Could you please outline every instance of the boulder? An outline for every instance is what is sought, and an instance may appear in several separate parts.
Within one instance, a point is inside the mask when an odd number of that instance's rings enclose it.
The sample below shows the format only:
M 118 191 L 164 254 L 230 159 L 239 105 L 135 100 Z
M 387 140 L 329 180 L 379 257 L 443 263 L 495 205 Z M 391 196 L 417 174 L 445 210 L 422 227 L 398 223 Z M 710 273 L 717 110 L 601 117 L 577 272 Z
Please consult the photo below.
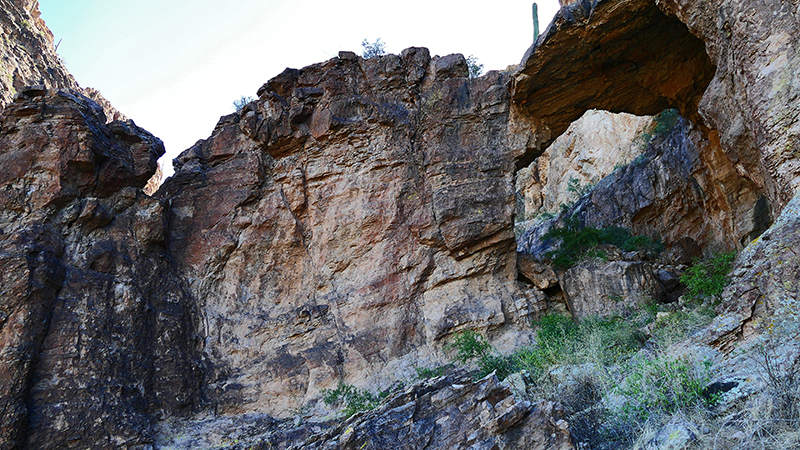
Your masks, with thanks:
M 683 450 L 691 447 L 698 439 L 699 430 L 697 426 L 689 422 L 684 418 L 679 415 L 675 415 L 668 423 L 658 430 L 656 434 L 645 446 L 645 450 Z
M 592 316 L 602 317 L 620 313 L 626 308 L 642 306 L 649 302 L 660 300 L 663 295 L 662 288 L 653 272 L 651 264 L 644 262 L 612 261 L 608 262 L 593 260 L 578 265 L 564 272 L 559 280 L 574 318 L 580 320 Z
M 538 288 L 542 290 L 555 286 L 558 282 L 558 278 L 554 270 L 548 265 L 537 260 L 528 254 L 517 253 L 517 265 L 519 274 Z

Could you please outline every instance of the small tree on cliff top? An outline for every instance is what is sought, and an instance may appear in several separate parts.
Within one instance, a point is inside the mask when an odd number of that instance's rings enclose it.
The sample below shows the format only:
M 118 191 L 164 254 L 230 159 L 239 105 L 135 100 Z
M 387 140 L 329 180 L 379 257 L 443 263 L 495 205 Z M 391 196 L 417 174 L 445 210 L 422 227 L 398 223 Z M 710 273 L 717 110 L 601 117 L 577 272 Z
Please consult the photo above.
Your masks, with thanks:
M 363 49 L 362 56 L 365 59 L 369 59 L 373 57 L 384 55 L 386 53 L 385 48 L 385 44 L 379 37 L 374 43 L 370 43 L 367 39 L 362 40 L 362 45 Z

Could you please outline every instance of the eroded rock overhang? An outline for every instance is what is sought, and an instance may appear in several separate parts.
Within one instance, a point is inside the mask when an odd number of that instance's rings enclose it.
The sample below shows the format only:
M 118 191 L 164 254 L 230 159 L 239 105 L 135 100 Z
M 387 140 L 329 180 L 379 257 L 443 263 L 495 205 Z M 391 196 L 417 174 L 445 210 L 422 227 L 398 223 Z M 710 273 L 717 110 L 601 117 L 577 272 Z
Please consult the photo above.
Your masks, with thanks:
M 597 109 L 651 116 L 667 108 L 678 108 L 684 116 L 696 122 L 698 104 L 715 72 L 715 67 L 706 53 L 703 42 L 691 34 L 685 25 L 676 18 L 664 14 L 653 0 L 583 0 L 560 10 L 550 25 L 526 53 L 513 78 L 512 100 L 516 114 L 535 130 L 524 154 L 517 159 L 517 168 L 524 167 L 537 157 L 560 135 L 588 109 Z

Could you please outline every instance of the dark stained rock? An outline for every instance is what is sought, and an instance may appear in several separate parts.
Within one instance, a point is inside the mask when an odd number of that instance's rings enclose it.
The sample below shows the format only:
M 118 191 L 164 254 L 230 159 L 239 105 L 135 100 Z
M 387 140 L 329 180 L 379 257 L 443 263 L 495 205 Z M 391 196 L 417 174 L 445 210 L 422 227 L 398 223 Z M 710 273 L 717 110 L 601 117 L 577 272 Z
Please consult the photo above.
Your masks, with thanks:
M 143 445 L 152 441 L 152 421 L 161 414 L 176 414 L 195 406 L 201 375 L 193 300 L 170 263 L 165 246 L 167 210 L 162 202 L 146 196 L 140 190 L 155 169 L 155 160 L 164 153 L 162 142 L 130 122 L 117 122 L 107 125 L 100 106 L 78 93 L 27 88 L 0 114 L 0 186 L 2 209 L 0 213 L 0 260 L 3 268 L 0 304 L 0 448 L 101 448 Z

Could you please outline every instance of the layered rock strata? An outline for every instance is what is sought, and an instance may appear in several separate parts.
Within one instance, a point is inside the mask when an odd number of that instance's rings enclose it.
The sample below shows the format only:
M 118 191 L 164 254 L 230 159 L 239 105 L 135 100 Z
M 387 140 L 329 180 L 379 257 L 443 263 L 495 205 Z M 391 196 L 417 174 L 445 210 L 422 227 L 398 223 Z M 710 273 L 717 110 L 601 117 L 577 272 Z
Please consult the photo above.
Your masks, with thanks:
M 140 189 L 155 171 L 157 159 L 164 151 L 161 141 L 129 122 L 107 122 L 100 106 L 77 93 L 24 88 L 0 116 L 0 200 L 3 205 L 0 215 L 0 300 L 0 448 L 130 448 L 152 442 L 154 418 L 162 414 L 175 414 L 195 404 L 201 375 L 194 319 L 194 304 L 166 253 L 167 205 L 143 194 Z
M 294 450 L 307 449 L 348 449 L 374 448 L 413 449 L 502 449 L 565 450 L 574 449 L 563 407 L 556 403 L 543 401 L 533 404 L 526 400 L 517 400 L 507 385 L 500 384 L 493 374 L 477 382 L 473 382 L 468 378 L 455 379 L 442 377 L 419 384 L 387 401 L 377 410 L 353 417 L 327 433 L 313 436 L 301 444 L 289 447 Z

